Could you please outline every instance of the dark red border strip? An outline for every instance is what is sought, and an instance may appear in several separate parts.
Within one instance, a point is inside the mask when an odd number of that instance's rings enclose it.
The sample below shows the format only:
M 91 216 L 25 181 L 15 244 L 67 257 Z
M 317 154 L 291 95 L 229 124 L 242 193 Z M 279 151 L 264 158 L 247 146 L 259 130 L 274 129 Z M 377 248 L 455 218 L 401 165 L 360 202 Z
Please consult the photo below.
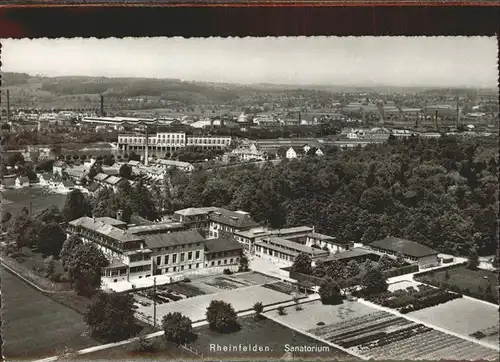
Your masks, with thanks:
M 132 7 L 85 6 L 87 7 L 76 7 L 0 8 L 0 38 L 13 37 L 90 37 L 165 36 L 202 37 L 217 36 L 311 36 L 326 35 L 337 36 L 388 35 L 411 36 L 426 35 L 430 36 L 443 35 L 486 35 L 493 36 L 498 34 L 500 7 L 480 6 L 445 7 L 441 6 L 350 6 L 346 7 L 318 6 L 266 6 L 256 7 L 214 6 Z
M 322 3 L 303 1 L 296 1 L 294 2 L 285 2 L 281 3 L 269 2 L 241 3 L 236 2 L 200 3 L 181 2 L 177 3 L 125 3 L 119 4 L 115 3 L 67 4 L 58 3 L 32 4 L 0 4 L 0 8 L 46 8 L 91 7 L 129 7 L 133 8 L 142 7 L 160 7 L 164 8 L 181 7 L 240 7 L 244 8 L 251 7 L 365 7 L 369 6 L 384 7 L 413 7 L 417 6 L 436 7 L 448 7 L 452 6 L 463 7 L 498 7 L 500 3 L 491 1 L 482 1 L 472 2 L 468 1 L 458 2 L 454 1 L 449 3 L 430 1 L 414 1 L 409 2 L 393 1 L 355 2 L 334 2 L 326 1 Z

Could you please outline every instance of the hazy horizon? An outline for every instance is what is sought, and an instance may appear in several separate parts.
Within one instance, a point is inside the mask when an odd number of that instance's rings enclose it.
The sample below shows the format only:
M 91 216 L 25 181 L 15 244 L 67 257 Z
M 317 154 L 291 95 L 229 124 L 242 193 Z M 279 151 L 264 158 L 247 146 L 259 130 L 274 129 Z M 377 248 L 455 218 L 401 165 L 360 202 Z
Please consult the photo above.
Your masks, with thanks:
M 2 72 L 15 72 L 52 77 L 63 76 L 119 77 L 134 78 L 175 79 L 191 82 L 226 83 L 246 85 L 267 84 L 290 86 L 416 87 L 477 88 L 498 88 L 497 41 L 494 37 L 319 37 L 269 38 L 184 38 L 36 39 L 2 39 Z

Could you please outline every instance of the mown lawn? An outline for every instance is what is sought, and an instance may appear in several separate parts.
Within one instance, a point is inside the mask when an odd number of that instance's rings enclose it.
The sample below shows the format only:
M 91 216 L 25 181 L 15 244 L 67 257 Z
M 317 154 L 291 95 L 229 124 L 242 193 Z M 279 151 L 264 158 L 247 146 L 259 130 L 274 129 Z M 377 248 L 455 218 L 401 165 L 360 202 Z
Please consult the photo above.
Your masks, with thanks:
M 39 359 L 60 353 L 64 348 L 81 349 L 100 344 L 86 335 L 87 327 L 81 314 L 55 301 L 33 288 L 2 268 L 2 280 L 3 334 L 3 352 L 6 360 L 32 359 Z
M 53 204 L 62 210 L 67 196 L 62 194 L 50 193 L 46 188 L 38 187 L 29 187 L 27 188 L 6 190 L 2 193 L 1 198 L 6 201 L 2 201 L 2 211 L 8 211 L 13 215 L 15 215 L 25 207 L 29 210 L 31 204 L 32 214 L 35 216 L 42 211 Z
M 493 293 L 494 299 L 498 302 L 498 275 L 494 272 L 480 269 L 476 270 L 467 269 L 465 265 L 460 267 L 452 268 L 445 270 L 438 271 L 422 276 L 415 277 L 415 280 L 425 283 L 437 286 L 445 284 L 452 286 L 456 286 L 461 289 L 463 294 L 479 298 L 481 296 L 490 291 Z
M 279 360 L 284 356 L 292 357 L 286 350 L 287 345 L 294 346 L 325 347 L 326 345 L 321 342 L 301 334 L 268 319 L 256 319 L 252 316 L 239 319 L 241 327 L 239 331 L 228 334 L 224 334 L 210 330 L 208 326 L 198 327 L 194 331 L 198 338 L 190 345 L 198 355 L 164 341 L 163 335 L 153 341 L 158 351 L 146 355 L 134 356 L 131 345 L 125 345 L 77 357 L 78 359 L 93 360 L 101 359 L 128 360 L 135 357 L 141 360 L 184 360 L 188 359 L 199 360 L 202 354 L 204 359 L 213 360 L 235 361 L 239 359 L 254 360 Z M 355 360 L 356 358 L 345 353 L 328 346 L 329 351 L 311 352 L 295 352 L 294 357 L 298 359 L 331 360 L 341 359 L 346 360 Z M 256 348 L 262 351 L 243 351 L 244 348 L 252 349 Z M 223 349 L 239 349 L 232 351 Z

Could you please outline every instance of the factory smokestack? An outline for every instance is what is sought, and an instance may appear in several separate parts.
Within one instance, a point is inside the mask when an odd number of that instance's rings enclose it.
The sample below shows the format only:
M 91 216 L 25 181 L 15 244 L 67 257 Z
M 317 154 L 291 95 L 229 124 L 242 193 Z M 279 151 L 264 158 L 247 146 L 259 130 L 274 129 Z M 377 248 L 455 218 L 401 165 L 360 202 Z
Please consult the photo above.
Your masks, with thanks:
M 145 125 L 145 143 L 144 160 L 144 165 L 147 166 L 148 164 L 148 159 L 149 137 L 149 132 L 148 125 Z
M 458 129 L 460 117 L 459 110 L 459 98 L 457 95 L 456 102 L 456 128 Z
M 104 97 L 101 93 L 100 98 L 100 116 L 103 117 L 105 116 L 104 107 Z

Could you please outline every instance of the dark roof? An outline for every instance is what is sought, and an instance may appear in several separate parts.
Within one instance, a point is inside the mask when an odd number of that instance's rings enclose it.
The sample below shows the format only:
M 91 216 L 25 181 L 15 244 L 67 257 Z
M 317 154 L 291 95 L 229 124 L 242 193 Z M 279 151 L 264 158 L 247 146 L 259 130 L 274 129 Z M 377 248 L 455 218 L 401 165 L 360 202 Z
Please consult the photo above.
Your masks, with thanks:
M 371 247 L 377 248 L 389 251 L 396 253 L 400 253 L 406 256 L 415 257 L 421 257 L 433 255 L 437 255 L 439 253 L 437 251 L 426 246 L 409 240 L 392 237 L 388 237 L 388 238 L 381 240 L 376 241 L 370 244 Z
M 136 235 L 120 229 L 114 226 L 105 223 L 96 219 L 84 216 L 78 219 L 69 222 L 69 224 L 76 227 L 80 227 L 84 229 L 92 230 L 98 233 L 109 237 L 121 243 L 129 242 L 134 241 L 140 241 L 144 240 L 144 239 Z
M 376 255 L 372 251 L 364 249 L 359 248 L 355 248 L 347 251 L 340 252 L 336 254 L 329 256 L 322 261 L 327 262 L 328 262 L 336 260 L 346 260 L 356 258 L 361 256 Z
M 96 221 L 99 221 L 104 223 L 108 225 L 117 226 L 122 226 L 127 225 L 126 222 L 121 221 L 110 217 L 100 217 L 96 218 Z
M 178 230 L 181 230 L 186 228 L 184 224 L 179 222 L 172 222 L 168 223 L 162 223 L 151 225 L 146 225 L 132 226 L 128 228 L 129 232 L 140 235 L 144 235 L 152 233 L 157 233 L 162 231 L 167 232 Z
M 156 248 L 173 246 L 189 244 L 197 243 L 201 243 L 205 240 L 199 232 L 195 230 L 187 230 L 189 231 L 173 232 L 165 234 L 160 234 L 144 235 L 145 242 L 148 248 Z
M 19 177 L 19 181 L 20 183 L 24 183 L 29 182 L 29 178 L 26 176 L 21 176 L 23 177 Z
M 211 220 L 215 222 L 233 227 L 240 229 L 250 228 L 260 226 L 252 219 L 249 214 L 241 212 L 225 210 L 226 209 L 216 209 L 210 216 Z
M 100 186 L 98 183 L 94 182 L 92 182 L 88 187 L 87 185 L 87 189 L 91 192 L 93 192 L 97 190 Z
M 62 181 L 62 184 L 66 187 L 74 187 L 74 183 L 73 182 L 69 180 L 64 180 L 66 181 Z
M 229 251 L 236 250 L 240 250 L 244 247 L 233 238 L 227 237 L 221 237 L 216 239 L 209 239 L 205 240 L 205 247 L 207 251 L 211 253 Z

